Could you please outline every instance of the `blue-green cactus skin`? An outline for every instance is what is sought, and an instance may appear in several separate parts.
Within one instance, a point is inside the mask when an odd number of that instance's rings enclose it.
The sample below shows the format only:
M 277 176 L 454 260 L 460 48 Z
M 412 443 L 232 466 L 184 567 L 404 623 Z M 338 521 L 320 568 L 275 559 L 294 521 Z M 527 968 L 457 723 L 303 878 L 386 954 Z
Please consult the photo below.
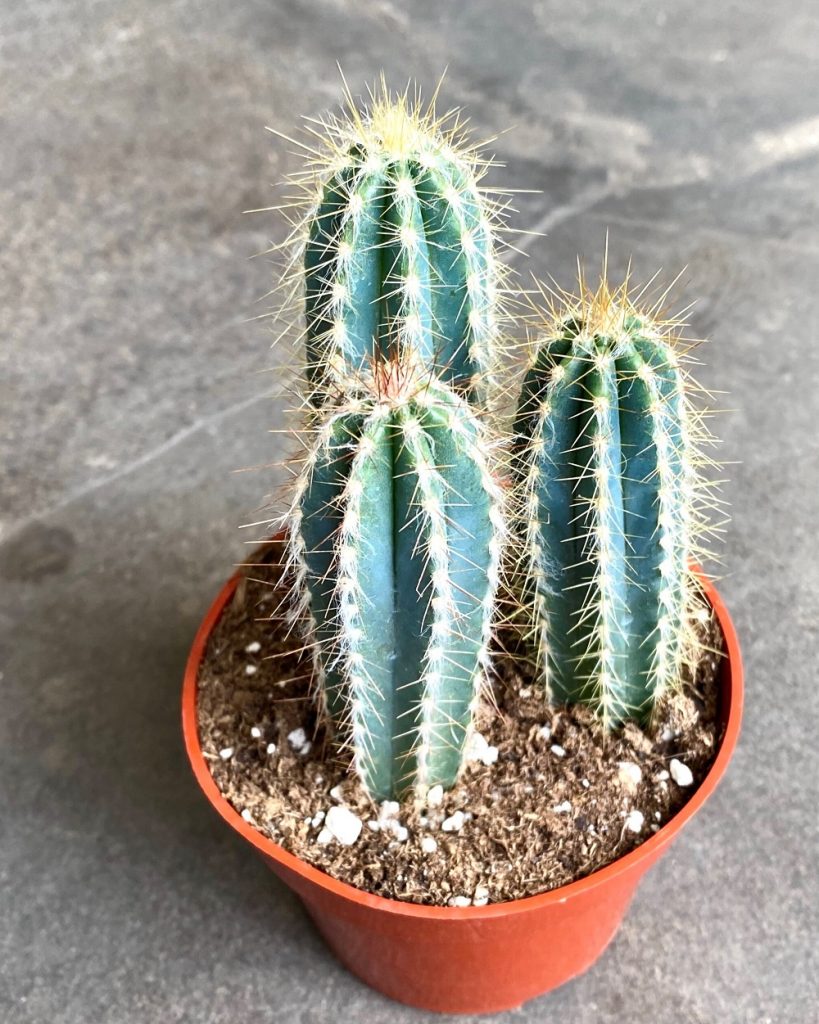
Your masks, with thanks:
M 609 727 L 631 718 L 647 720 L 661 692 L 678 681 L 691 637 L 689 614 L 694 584 L 690 570 L 693 471 L 683 379 L 673 346 L 650 322 L 630 313 L 616 320 L 610 310 L 603 331 L 578 316 L 567 318 L 560 331 L 540 343 L 523 385 L 514 429 L 517 527 L 522 543 L 521 590 L 541 676 L 555 702 L 586 702 L 595 707 Z
M 439 784 L 449 788 L 459 775 L 486 666 L 503 525 L 499 491 L 489 469 L 484 429 L 461 397 L 445 384 L 427 380 L 396 395 L 361 396 L 326 414 L 301 479 L 291 523 L 291 537 L 310 602 L 326 704 L 339 742 L 352 750 L 354 766 L 369 793 L 376 799 L 392 799 Z
M 418 131 L 410 124 L 415 136 L 410 155 L 395 156 L 375 135 L 350 146 L 344 166 L 336 169 L 321 187 L 321 195 L 308 224 L 304 258 L 306 293 L 306 374 L 313 404 L 319 406 L 341 377 L 358 375 L 376 358 L 402 358 L 411 352 L 442 380 L 478 401 L 484 399 L 493 379 L 495 356 L 497 276 L 492 230 L 487 205 L 478 188 L 473 167 L 435 134 Z

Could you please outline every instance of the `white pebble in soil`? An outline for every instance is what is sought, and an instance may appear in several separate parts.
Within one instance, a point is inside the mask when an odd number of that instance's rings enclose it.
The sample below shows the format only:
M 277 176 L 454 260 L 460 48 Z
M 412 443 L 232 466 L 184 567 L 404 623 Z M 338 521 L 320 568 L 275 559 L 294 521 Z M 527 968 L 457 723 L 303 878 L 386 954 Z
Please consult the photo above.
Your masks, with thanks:
M 308 740 L 304 729 L 300 727 L 288 733 L 287 739 L 290 745 L 297 753 L 303 756 L 307 754 L 312 746 L 311 741 Z
M 463 826 L 465 819 L 464 813 L 457 809 L 453 814 L 445 819 L 441 826 L 442 830 L 446 832 L 458 832 Z
M 266 753 L 271 756 L 276 754 L 277 750 L 276 744 L 272 742 L 267 744 Z
M 344 803 L 344 798 L 342 790 L 340 785 L 337 785 L 330 789 L 329 795 L 332 799 L 340 803 Z
M 420 847 L 423 853 L 427 854 L 436 853 L 438 846 L 437 842 L 432 836 L 422 836 L 420 843 Z
M 259 641 L 253 641 L 245 647 L 245 652 L 249 654 L 253 654 L 258 653 L 261 649 L 261 645 Z
M 590 784 L 591 785 L 589 780 L 585 778 L 584 778 L 582 779 L 581 780 L 581 785 L 586 789 L 590 788 Z
M 312 818 L 310 823 L 313 828 L 318 828 L 324 821 L 326 815 L 324 811 L 320 810 Z
M 241 816 L 245 822 L 250 823 L 253 821 L 251 812 L 247 809 L 242 809 Z
M 459 896 L 454 896 L 449 899 L 448 904 L 451 907 L 461 908 L 470 906 L 472 904 L 472 900 L 468 896 L 457 895 Z
M 679 760 L 675 758 L 670 761 L 669 768 L 671 776 L 675 783 L 681 787 L 689 787 L 693 782 L 693 775 L 689 767 Z
M 552 808 L 554 813 L 570 813 L 572 810 L 572 805 L 570 801 L 566 800 L 557 805 Z
M 475 887 L 472 902 L 474 906 L 483 906 L 489 903 L 489 889 L 485 886 L 480 884 Z
M 251 737 L 258 739 L 262 737 L 262 730 L 257 726 L 253 726 L 250 730 Z
M 442 785 L 434 785 L 429 790 L 427 794 L 427 805 L 430 807 L 438 807 L 442 805 L 444 793 Z
M 640 767 L 635 762 L 623 761 L 618 763 L 618 776 L 619 780 L 626 790 L 633 793 L 636 792 L 642 779 L 642 772 Z
M 397 817 L 388 816 L 381 817 L 375 823 L 376 826 L 375 831 L 380 831 L 391 834 L 400 842 L 405 842 L 409 834 L 407 829 L 405 828 Z
M 548 724 L 544 724 L 538 729 L 537 736 L 538 740 L 542 742 L 548 742 L 551 738 L 551 729 Z
M 559 744 L 553 744 L 550 749 L 555 756 L 559 758 L 563 758 L 566 753 L 565 749 Z
M 258 670 L 258 666 L 251 664 L 247 664 L 245 667 L 245 675 L 250 676 L 255 675 Z
M 337 805 L 330 808 L 327 812 L 325 820 L 325 825 L 331 836 L 343 845 L 353 845 L 359 837 L 363 824 L 360 818 L 344 806 Z
M 474 731 L 470 737 L 466 752 L 468 761 L 477 761 L 487 766 L 494 764 L 498 758 L 498 751 L 497 747 L 490 745 L 482 734 Z
M 329 829 L 325 827 L 320 832 L 317 837 L 316 842 L 320 845 L 327 845 L 332 842 L 333 836 Z
M 229 760 L 233 755 L 234 751 L 234 747 L 225 747 L 219 751 L 219 755 L 222 760 Z
M 395 801 L 385 800 L 380 803 L 378 819 L 380 824 L 383 825 L 398 816 L 400 808 L 399 802 Z
M 663 769 L 657 774 L 656 779 L 657 781 L 662 782 L 666 781 L 670 778 L 668 770 Z
M 642 812 L 636 809 L 630 811 L 625 822 L 625 828 L 634 833 L 638 834 L 642 831 L 644 824 L 644 816 Z

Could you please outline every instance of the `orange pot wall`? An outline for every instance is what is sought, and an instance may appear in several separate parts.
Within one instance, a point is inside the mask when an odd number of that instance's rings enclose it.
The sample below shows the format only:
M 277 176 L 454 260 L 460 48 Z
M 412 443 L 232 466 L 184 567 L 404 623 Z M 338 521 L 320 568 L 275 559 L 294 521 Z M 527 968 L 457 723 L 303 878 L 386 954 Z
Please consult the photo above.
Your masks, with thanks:
M 705 591 L 720 621 L 728 650 L 721 669 L 721 714 L 725 731 L 715 762 L 701 785 L 678 815 L 638 848 L 590 876 L 547 893 L 517 901 L 466 908 L 425 907 L 374 896 L 336 880 L 292 855 L 244 821 L 217 789 L 201 752 L 196 719 L 196 680 L 207 640 L 239 580 L 235 576 L 223 588 L 200 626 L 188 660 L 183 689 L 183 731 L 192 768 L 205 794 L 223 818 L 258 850 L 275 873 L 300 896 L 317 927 L 342 963 L 368 984 L 396 1000 L 426 1009 L 452 1013 L 494 1012 L 514 1007 L 567 981 L 592 965 L 616 932 L 639 881 L 716 788 L 737 744 L 742 710 L 743 684 L 740 650 L 733 624 L 715 588 L 704 579 Z

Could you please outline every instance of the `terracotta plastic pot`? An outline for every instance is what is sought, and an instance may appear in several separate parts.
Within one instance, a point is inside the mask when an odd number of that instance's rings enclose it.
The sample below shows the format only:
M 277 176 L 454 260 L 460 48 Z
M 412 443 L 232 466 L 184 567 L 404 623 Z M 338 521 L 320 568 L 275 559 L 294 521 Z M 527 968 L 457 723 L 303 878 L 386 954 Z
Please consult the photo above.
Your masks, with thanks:
M 353 888 L 295 857 L 245 822 L 219 791 L 204 760 L 198 736 L 196 706 L 198 670 L 209 636 L 238 584 L 238 575 L 225 584 L 199 628 L 187 663 L 183 693 L 183 730 L 188 755 L 199 783 L 218 813 L 260 853 L 274 872 L 300 897 L 315 924 L 341 962 L 365 982 L 395 1000 L 425 1009 L 453 1013 L 487 1013 L 512 1008 L 565 982 L 587 969 L 599 957 L 616 932 L 638 883 L 714 791 L 726 769 L 738 740 L 743 698 L 743 678 L 739 645 L 733 624 L 717 591 L 705 580 L 705 591 L 720 621 L 728 655 L 722 661 L 720 710 L 724 733 L 716 758 L 706 778 L 683 808 L 668 823 L 636 849 L 588 877 L 544 894 L 506 903 L 466 908 L 428 907 L 387 899 Z

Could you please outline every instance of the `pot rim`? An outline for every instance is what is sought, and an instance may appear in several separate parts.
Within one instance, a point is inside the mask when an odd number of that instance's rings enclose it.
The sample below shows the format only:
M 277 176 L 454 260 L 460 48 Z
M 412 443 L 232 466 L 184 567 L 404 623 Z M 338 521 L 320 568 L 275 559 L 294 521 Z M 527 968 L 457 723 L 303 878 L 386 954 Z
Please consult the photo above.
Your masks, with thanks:
M 225 821 L 264 855 L 327 892 L 363 907 L 401 916 L 446 921 L 477 920 L 533 911 L 546 906 L 562 903 L 602 885 L 637 866 L 640 861 L 649 860 L 672 840 L 712 794 L 723 777 L 738 741 L 743 703 L 743 670 L 737 633 L 726 607 L 714 584 L 697 565 L 695 570 L 707 599 L 715 612 L 723 634 L 726 649 L 723 665 L 723 698 L 728 700 L 728 712 L 723 736 L 715 760 L 697 790 L 677 813 L 655 833 L 632 851 L 585 877 L 546 892 L 512 901 L 462 908 L 423 905 L 391 899 L 367 892 L 335 878 L 295 856 L 245 821 L 220 791 L 207 766 L 199 740 L 196 706 L 198 671 L 211 633 L 241 579 L 241 572 L 237 572 L 224 584 L 198 629 L 186 663 L 182 701 L 182 722 L 185 747 L 196 779 L 210 802 Z

